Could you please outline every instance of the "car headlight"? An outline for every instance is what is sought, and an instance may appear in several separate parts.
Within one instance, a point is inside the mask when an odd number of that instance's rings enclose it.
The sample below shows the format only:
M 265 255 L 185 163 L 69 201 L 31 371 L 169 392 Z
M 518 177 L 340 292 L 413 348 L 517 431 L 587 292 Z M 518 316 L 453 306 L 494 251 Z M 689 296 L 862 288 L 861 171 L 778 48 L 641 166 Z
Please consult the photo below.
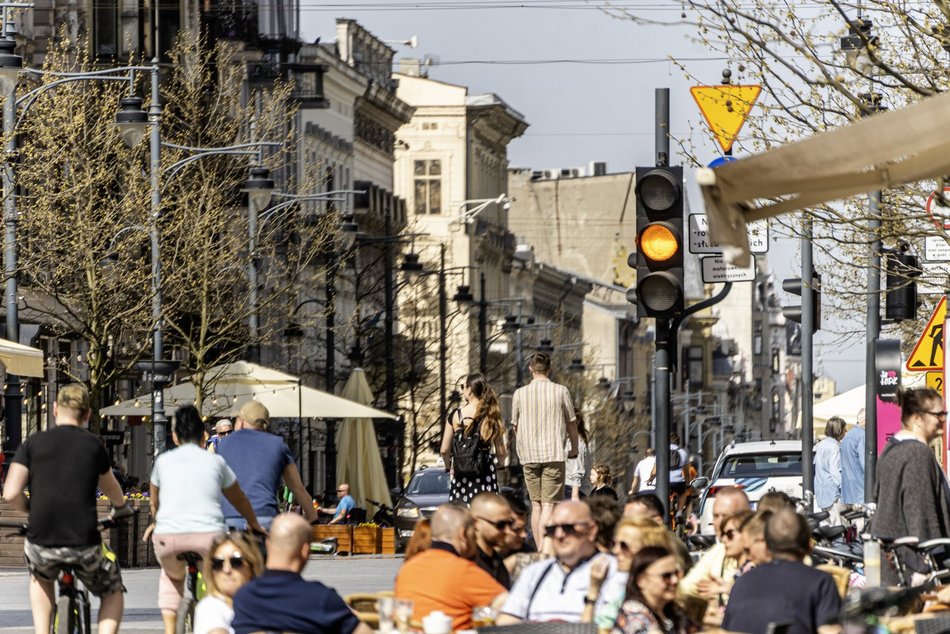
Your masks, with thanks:
M 420 517 L 420 513 L 418 508 L 414 506 L 410 507 L 405 507 L 397 509 L 397 516 L 404 518 L 416 519 Z

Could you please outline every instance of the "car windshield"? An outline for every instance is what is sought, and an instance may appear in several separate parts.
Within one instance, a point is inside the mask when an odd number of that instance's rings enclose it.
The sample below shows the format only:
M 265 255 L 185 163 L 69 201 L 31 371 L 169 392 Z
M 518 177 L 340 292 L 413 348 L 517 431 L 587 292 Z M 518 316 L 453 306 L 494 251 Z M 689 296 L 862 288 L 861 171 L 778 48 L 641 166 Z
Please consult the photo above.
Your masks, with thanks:
M 419 473 L 413 476 L 406 492 L 407 495 L 427 495 L 448 494 L 450 489 L 450 477 L 448 473 L 440 470 L 432 470 Z
M 802 475 L 802 461 L 801 454 L 789 453 L 781 454 L 739 454 L 727 457 L 723 465 L 720 478 L 768 477 L 797 476 Z

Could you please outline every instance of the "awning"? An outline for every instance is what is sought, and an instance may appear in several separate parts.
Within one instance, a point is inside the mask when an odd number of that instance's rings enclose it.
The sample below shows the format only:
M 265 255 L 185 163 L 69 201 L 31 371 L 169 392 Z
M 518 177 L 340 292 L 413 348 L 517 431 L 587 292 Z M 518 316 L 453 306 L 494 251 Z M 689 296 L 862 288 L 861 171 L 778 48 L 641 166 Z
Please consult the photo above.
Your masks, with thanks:
M 254 399 L 266 405 L 272 418 L 378 418 L 397 419 L 393 414 L 300 384 L 297 377 L 255 364 L 242 361 L 218 366 L 209 370 L 206 376 L 209 392 L 203 399 L 203 413 L 212 416 L 235 416 L 245 402 Z M 151 414 L 151 395 L 146 394 L 99 410 L 102 416 L 145 416 Z M 196 402 L 194 385 L 189 380 L 163 390 L 166 413 L 172 413 L 180 406 Z
M 704 168 L 697 171 L 696 179 L 702 190 L 712 239 L 722 245 L 726 259 L 740 266 L 747 266 L 749 257 L 746 223 L 789 213 L 808 207 L 859 194 L 929 179 L 936 179 L 950 172 L 950 92 L 927 98 L 898 110 L 883 112 L 798 142 L 790 143 L 748 158 L 727 163 L 714 169 Z
M 6 369 L 7 373 L 18 376 L 42 378 L 44 374 L 44 354 L 41 350 L 0 338 L 0 360 Z

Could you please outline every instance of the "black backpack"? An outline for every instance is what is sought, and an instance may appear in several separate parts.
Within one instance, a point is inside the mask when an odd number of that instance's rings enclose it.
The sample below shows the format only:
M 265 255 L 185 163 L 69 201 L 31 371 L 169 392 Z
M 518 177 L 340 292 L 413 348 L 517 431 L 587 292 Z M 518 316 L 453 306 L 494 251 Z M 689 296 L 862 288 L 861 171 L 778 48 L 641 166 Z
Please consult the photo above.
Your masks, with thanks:
M 487 453 L 485 445 L 480 436 L 477 422 L 473 422 L 467 433 L 465 426 L 459 417 L 459 428 L 455 431 L 452 442 L 452 454 L 454 474 L 455 478 L 464 477 L 475 477 L 484 473 L 487 460 Z

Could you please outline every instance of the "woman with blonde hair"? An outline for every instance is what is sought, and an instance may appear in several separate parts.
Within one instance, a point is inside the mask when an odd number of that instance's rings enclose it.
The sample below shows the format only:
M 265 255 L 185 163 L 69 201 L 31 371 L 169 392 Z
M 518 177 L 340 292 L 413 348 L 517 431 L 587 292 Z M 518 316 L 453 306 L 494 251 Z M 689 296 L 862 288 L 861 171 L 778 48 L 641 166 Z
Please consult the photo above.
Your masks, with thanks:
M 504 425 L 497 396 L 482 374 L 472 374 L 467 376 L 462 386 L 462 394 L 466 404 L 455 411 L 449 418 L 445 427 L 440 452 L 447 470 L 452 473 L 450 500 L 469 504 L 475 495 L 484 492 L 499 492 L 496 473 L 497 462 L 503 466 L 506 455 Z
M 259 546 L 250 539 L 245 532 L 234 532 L 221 535 L 215 539 L 204 562 L 203 575 L 207 590 L 207 594 L 198 604 L 195 610 L 193 634 L 233 634 L 231 623 L 233 616 L 233 599 L 238 590 L 247 582 L 261 574 L 264 564 Z

